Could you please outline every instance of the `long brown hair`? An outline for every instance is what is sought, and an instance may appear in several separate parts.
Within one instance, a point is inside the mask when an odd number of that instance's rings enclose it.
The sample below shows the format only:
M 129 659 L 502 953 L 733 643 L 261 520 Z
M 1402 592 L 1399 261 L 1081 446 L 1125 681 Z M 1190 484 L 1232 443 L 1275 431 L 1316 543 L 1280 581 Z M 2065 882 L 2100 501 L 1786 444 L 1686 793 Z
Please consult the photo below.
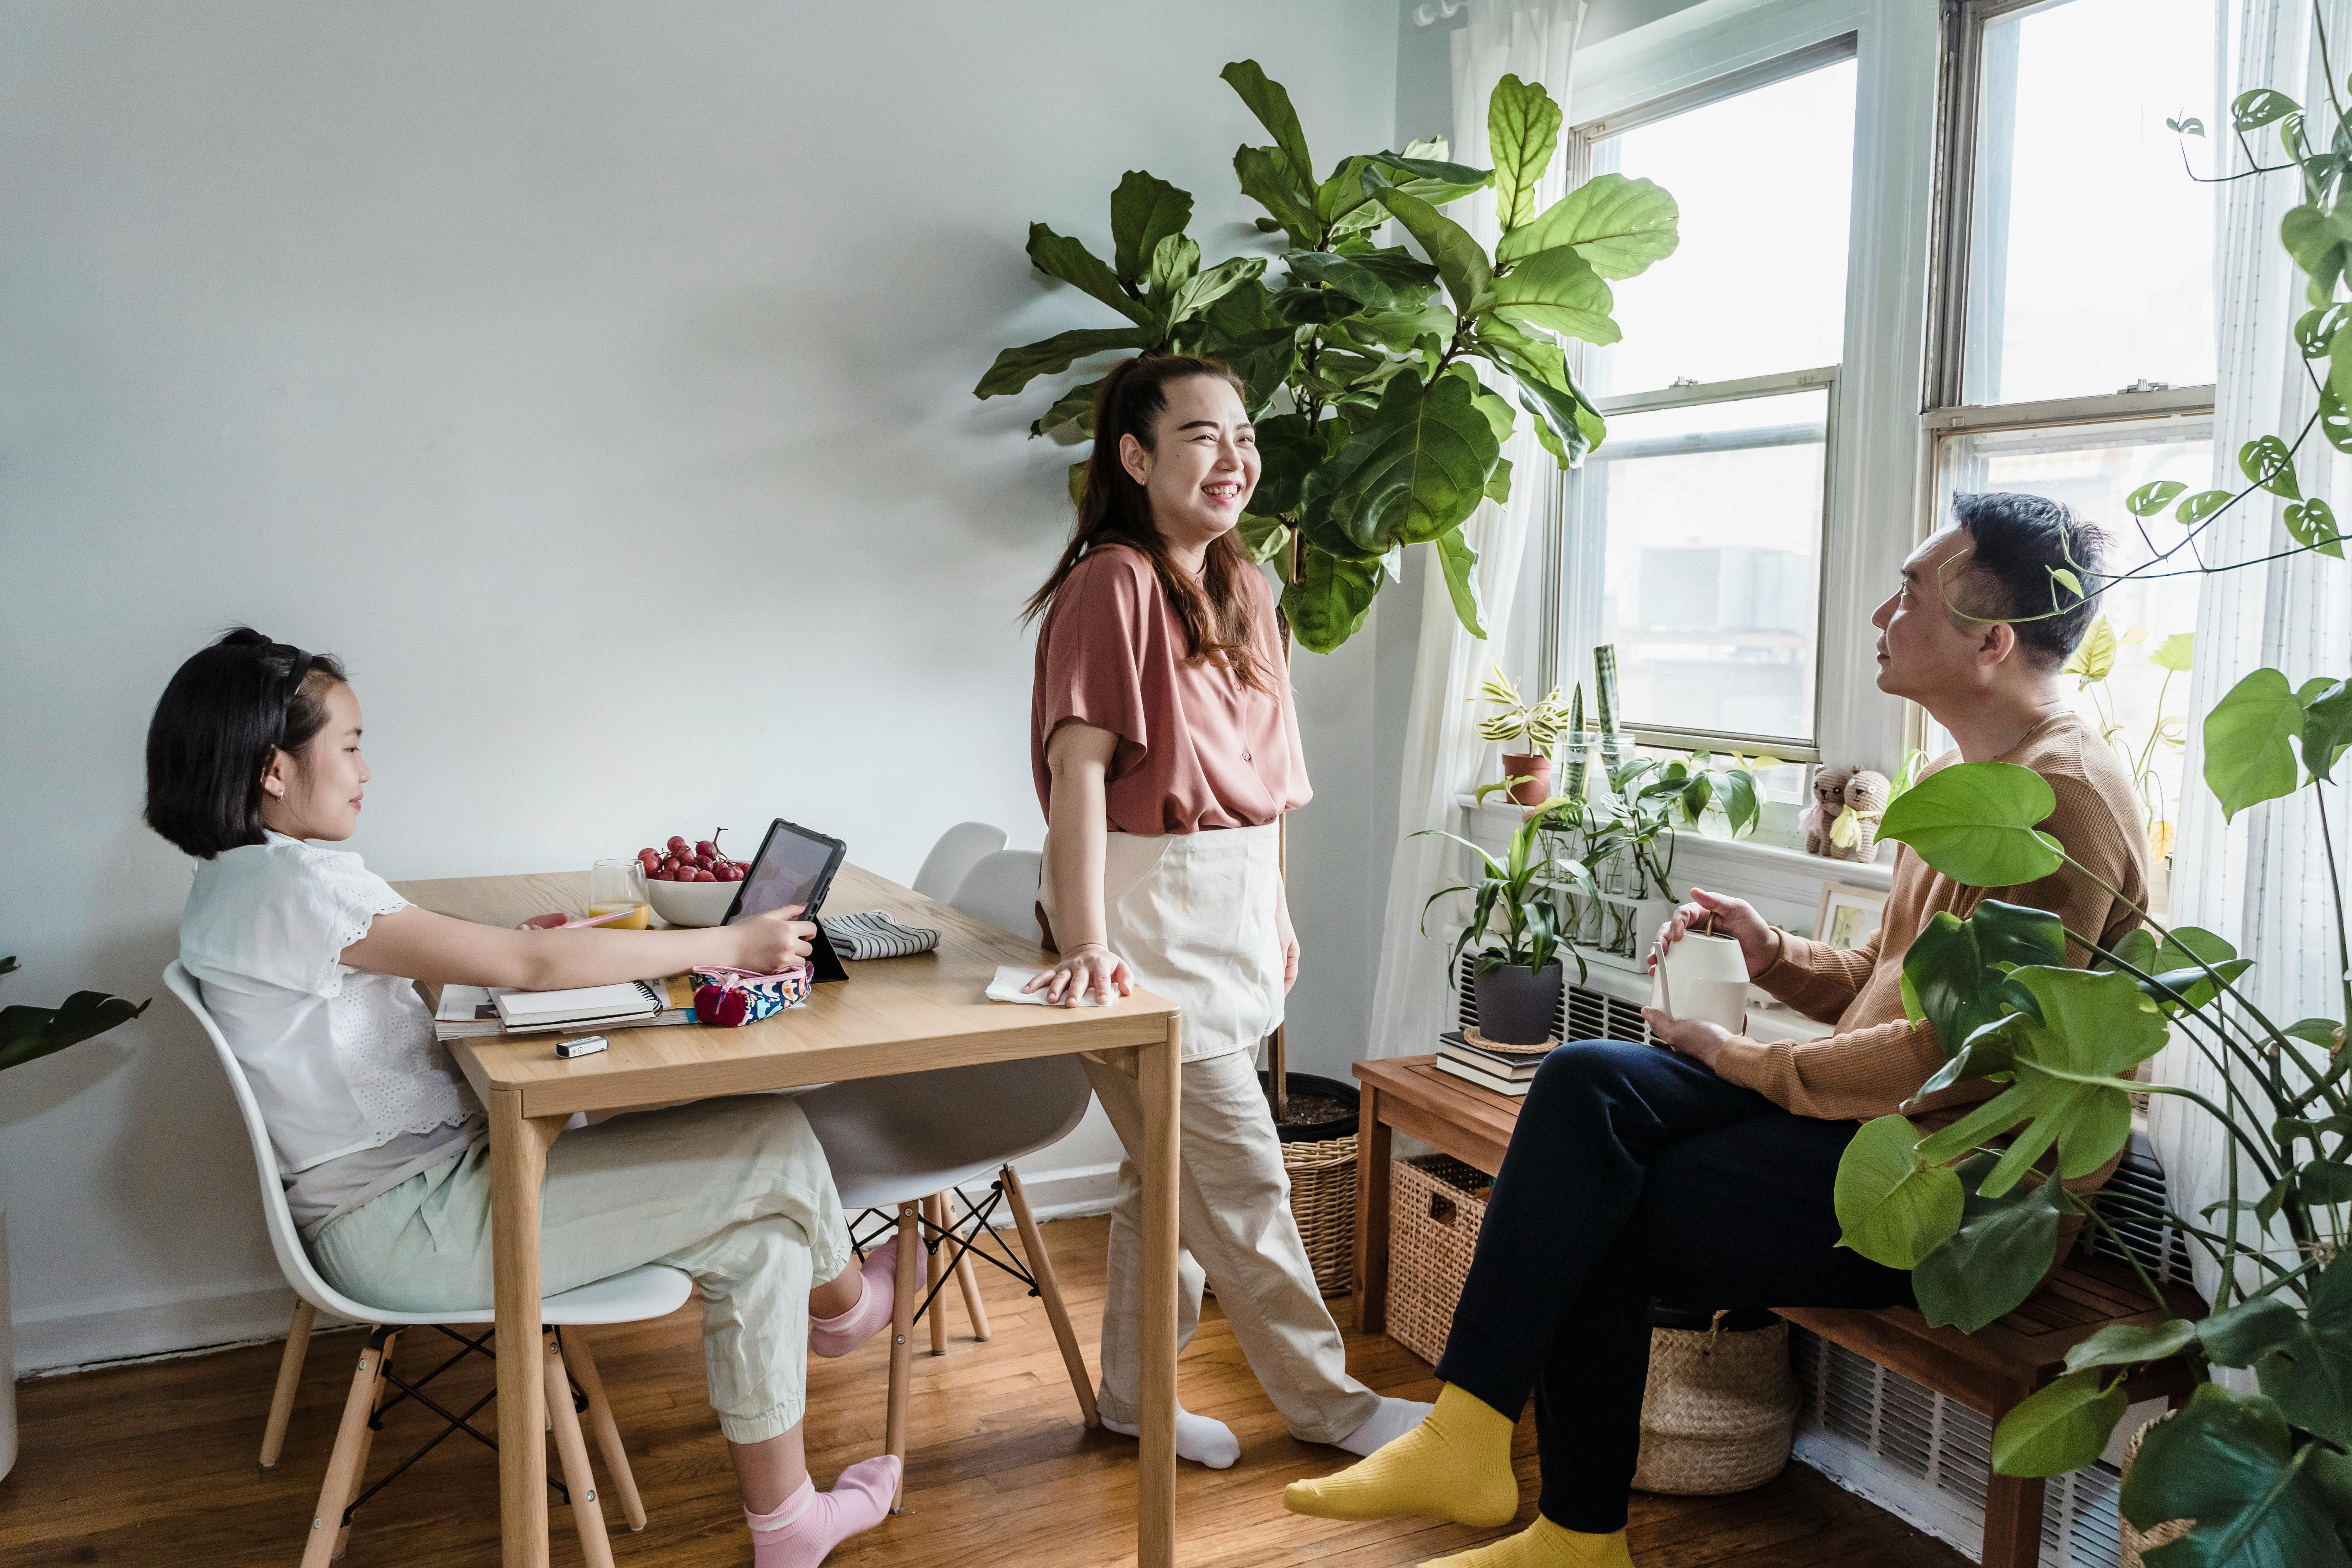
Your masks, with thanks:
M 1229 367 L 1214 360 L 1180 355 L 1146 355 L 1124 361 L 1113 368 L 1098 387 L 1094 410 L 1094 439 L 1071 540 L 1045 584 L 1025 603 L 1024 625 L 1045 611 L 1081 559 L 1094 549 L 1115 542 L 1135 550 L 1150 563 L 1164 595 L 1176 611 L 1186 636 L 1188 659 L 1221 663 L 1251 687 L 1267 690 L 1266 675 L 1250 647 L 1250 603 L 1244 594 L 1242 574 L 1256 570 L 1232 531 L 1209 544 L 1200 580 L 1177 567 L 1152 518 L 1148 491 L 1126 469 L 1120 459 L 1121 437 L 1132 434 L 1147 450 L 1155 449 L 1155 422 L 1166 407 L 1169 384 L 1196 376 L 1222 380 L 1246 400 L 1242 382 Z

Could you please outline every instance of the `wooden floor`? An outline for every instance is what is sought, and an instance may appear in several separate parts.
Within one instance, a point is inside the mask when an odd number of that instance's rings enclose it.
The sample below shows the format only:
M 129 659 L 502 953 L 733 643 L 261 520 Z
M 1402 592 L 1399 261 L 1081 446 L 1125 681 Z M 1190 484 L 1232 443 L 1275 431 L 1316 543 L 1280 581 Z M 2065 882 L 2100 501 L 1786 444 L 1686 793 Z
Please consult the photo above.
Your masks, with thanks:
M 0 1489 L 0 1562 L 16 1568 L 73 1564 L 293 1565 L 299 1558 L 359 1341 L 349 1332 L 315 1338 L 283 1460 L 266 1473 L 255 1463 L 278 1345 L 33 1381 L 19 1386 L 23 1457 Z M 935 1361 L 918 1329 L 907 1511 L 834 1553 L 836 1568 L 990 1563 L 1007 1568 L 1062 1568 L 1132 1559 L 1134 1443 L 1082 1426 L 1042 1310 L 1004 1273 L 982 1268 L 993 1342 L 975 1343 L 953 1302 L 950 1354 Z M 1186 1405 L 1231 1424 L 1243 1441 L 1243 1461 L 1225 1472 L 1181 1468 L 1179 1560 L 1192 1564 L 1409 1565 L 1497 1534 L 1416 1519 L 1350 1525 L 1294 1517 L 1280 1507 L 1283 1483 L 1335 1470 L 1346 1456 L 1289 1438 L 1212 1303 L 1180 1372 Z M 647 1530 L 633 1536 L 609 1507 L 618 1563 L 740 1568 L 751 1555 L 726 1450 L 704 1399 L 696 1307 L 666 1321 L 594 1332 L 593 1343 L 650 1515 Z M 1725 1500 L 1635 1495 L 1630 1542 L 1643 1568 L 1964 1568 L 1965 1558 L 1799 1465 L 1762 1489 Z M 494 1457 L 461 1436 L 443 1443 L 371 1503 L 354 1525 L 345 1568 L 488 1568 L 499 1562 Z M 807 1443 L 819 1482 L 883 1444 L 887 1335 L 846 1359 L 813 1362 Z M 1097 1350 L 1105 1221 L 1076 1220 L 1045 1226 L 1091 1365 Z M 1349 1335 L 1350 1369 L 1384 1393 L 1433 1398 L 1430 1368 L 1390 1340 Z M 374 1477 L 433 1428 L 413 1404 L 390 1414 L 373 1452 Z M 491 1386 L 488 1363 L 475 1357 L 433 1387 L 467 1405 Z M 577 1564 L 578 1545 L 562 1508 L 553 1508 L 553 1563 Z M 1515 1450 L 1531 1517 L 1535 1468 L 1531 1421 L 1522 1424 Z M 412 1372 L 438 1335 L 417 1334 L 394 1363 Z

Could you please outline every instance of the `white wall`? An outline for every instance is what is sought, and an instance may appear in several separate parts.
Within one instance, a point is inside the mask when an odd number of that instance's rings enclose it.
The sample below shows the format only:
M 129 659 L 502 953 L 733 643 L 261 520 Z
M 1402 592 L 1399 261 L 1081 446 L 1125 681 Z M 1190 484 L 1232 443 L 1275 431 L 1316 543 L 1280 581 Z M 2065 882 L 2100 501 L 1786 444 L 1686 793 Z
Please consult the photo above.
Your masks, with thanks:
M 374 783 L 357 848 L 394 879 L 567 867 L 723 822 L 744 847 L 780 811 L 845 835 L 861 863 L 905 879 L 940 828 L 971 816 L 1038 837 L 1025 753 L 1028 647 L 1013 616 L 1064 536 L 1060 448 L 1020 439 L 1041 398 L 977 404 L 968 391 L 997 348 L 1108 315 L 1028 271 L 1019 247 L 1032 218 L 1103 242 L 1106 196 L 1124 168 L 1145 167 L 1199 194 L 1213 256 L 1245 243 L 1230 150 L 1261 136 L 1215 72 L 1246 54 L 1290 85 L 1322 162 L 1391 139 L 1398 16 L 1392 0 L 1202 0 L 1185 8 L 1024 0 L 668 6 L 5 3 L 0 57 L 0 949 L 25 960 L 0 1001 L 52 1003 L 76 986 L 156 994 L 190 865 L 140 826 L 142 736 L 154 697 L 175 663 L 232 621 L 346 658 L 365 709 Z M 132 1026 L 0 1079 L 0 1196 L 10 1211 L 19 1364 L 29 1368 L 265 1332 L 284 1320 L 231 1107 L 196 1034 L 166 997 Z M 1318 799 L 1295 823 L 1296 907 L 1309 962 L 1293 1006 L 1297 1065 L 1331 1072 L 1360 1053 L 1377 904 L 1367 913 L 1372 638 L 1297 672 Z

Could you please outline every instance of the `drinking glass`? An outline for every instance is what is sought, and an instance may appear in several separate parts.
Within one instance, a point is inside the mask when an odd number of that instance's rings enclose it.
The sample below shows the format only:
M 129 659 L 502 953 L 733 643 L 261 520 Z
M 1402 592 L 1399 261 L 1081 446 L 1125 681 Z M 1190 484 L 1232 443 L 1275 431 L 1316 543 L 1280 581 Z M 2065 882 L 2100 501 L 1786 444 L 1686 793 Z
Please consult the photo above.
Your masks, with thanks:
M 646 930 L 651 912 L 642 863 L 633 858 L 598 858 L 591 868 L 588 912 L 591 918 L 628 910 L 621 919 L 609 922 L 609 929 Z

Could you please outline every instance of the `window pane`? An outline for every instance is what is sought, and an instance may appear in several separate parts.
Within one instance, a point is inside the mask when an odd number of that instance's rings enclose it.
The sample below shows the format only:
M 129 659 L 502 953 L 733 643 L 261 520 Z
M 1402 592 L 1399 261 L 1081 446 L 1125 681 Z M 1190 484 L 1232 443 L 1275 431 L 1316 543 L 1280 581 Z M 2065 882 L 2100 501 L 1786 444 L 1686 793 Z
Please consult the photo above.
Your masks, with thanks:
M 1582 640 L 1618 646 L 1624 724 L 1725 735 L 1811 741 L 1813 722 L 1827 391 L 1814 391 L 1725 404 L 1612 416 L 1609 438 L 1578 473 L 1579 555 L 1570 561 L 1571 615 L 1591 630 Z
M 1677 252 L 1638 277 L 1612 283 L 1622 342 L 1587 355 L 1588 387 L 1597 395 L 1662 389 L 1683 378 L 1703 383 L 1834 364 L 1842 361 L 1853 157 L 1856 67 L 1850 58 L 1593 142 L 1591 171 L 1653 179 L 1675 196 L 1682 212 Z
M 2179 543 L 2183 530 L 2166 514 L 2142 524 L 2129 516 L 2123 500 L 2140 485 L 2168 478 L 2202 489 L 2211 479 L 2210 422 L 2199 419 L 2116 423 L 1946 437 L 1941 452 L 1946 518 L 1953 492 L 2017 489 L 2058 500 L 2105 531 L 2109 540 L 2108 574 L 2120 574 L 2150 562 L 2156 551 Z M 2105 735 L 2138 784 L 2153 849 L 2167 851 L 2181 784 L 2183 723 L 2189 696 L 2187 674 L 2169 671 L 2151 658 L 2173 637 L 2194 634 L 2200 579 L 2188 575 L 2141 579 L 2106 588 L 2099 612 L 2116 639 L 2109 673 L 2095 681 L 2077 672 L 2064 683 L 2077 710 Z M 2157 571 L 2194 565 L 2185 552 Z
M 2187 142 L 2201 173 L 2219 130 L 2212 100 L 2216 0 L 2067 0 L 1989 21 L 1983 32 L 1969 256 L 1963 398 L 1977 405 L 2110 393 L 2142 380 L 2199 385 L 2215 377 L 2210 258 L 2217 186 L 2194 183 L 2166 118 L 2194 114 L 2209 126 L 2209 138 Z

